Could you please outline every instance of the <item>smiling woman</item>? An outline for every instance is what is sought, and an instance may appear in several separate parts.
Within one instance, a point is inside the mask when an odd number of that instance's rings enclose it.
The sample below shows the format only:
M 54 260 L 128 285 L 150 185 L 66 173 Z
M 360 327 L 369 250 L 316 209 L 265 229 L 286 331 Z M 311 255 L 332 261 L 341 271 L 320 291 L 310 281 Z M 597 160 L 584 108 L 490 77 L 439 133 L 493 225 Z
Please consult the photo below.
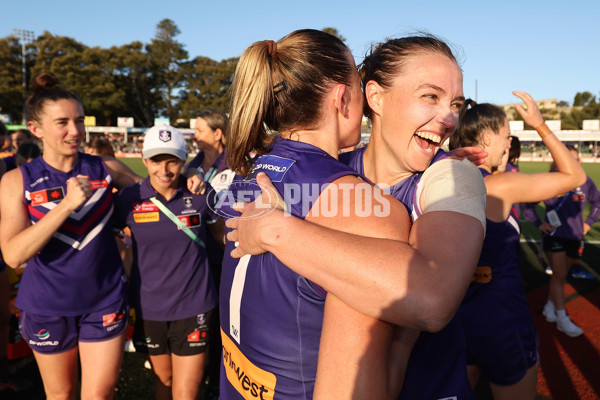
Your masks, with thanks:
M 112 230 L 112 187 L 125 183 L 132 183 L 140 177 L 114 159 L 104 162 L 101 158 L 77 152 L 85 133 L 83 105 L 74 94 L 58 86 L 58 79 L 50 73 L 40 73 L 34 77 L 32 84 L 33 93 L 26 101 L 26 114 L 30 131 L 43 142 L 43 155 L 4 175 L 0 187 L 0 242 L 6 263 L 13 268 L 27 262 L 15 305 L 21 309 L 20 331 L 34 353 L 48 398 L 74 398 L 77 385 L 77 359 L 81 361 L 82 397 L 90 397 L 92 393 L 107 398 L 112 397 L 118 376 L 128 315 L 127 286 Z
M 116 199 L 116 210 L 118 225 L 128 225 L 132 231 L 134 260 L 131 277 L 132 297 L 137 317 L 143 320 L 143 326 L 150 360 L 157 378 L 156 387 L 157 398 L 182 398 L 183 393 L 195 399 L 204 375 L 211 311 L 217 304 L 217 295 L 208 261 L 206 244 L 209 228 L 218 243 L 223 243 L 223 221 L 212 212 L 214 205 L 206 195 L 194 195 L 186 189 L 186 182 L 181 176 L 181 169 L 187 157 L 185 140 L 181 132 L 170 126 L 154 126 L 145 133 L 142 155 L 149 176 L 138 184 L 131 185 L 119 192 Z
M 269 251 L 285 262 L 288 267 L 327 288 L 328 292 L 361 312 L 401 326 L 429 331 L 422 333 L 413 348 L 417 336 L 413 332 L 399 328 L 396 332 L 403 335 L 389 347 L 412 349 L 410 359 L 399 357 L 389 381 L 404 379 L 401 395 L 402 399 L 455 397 L 468 399 L 474 397 L 467 378 L 465 346 L 460 327 L 453 318 L 472 276 L 484 236 L 485 187 L 477 168 L 468 161 L 453 158 L 439 149 L 442 142 L 454 132 L 463 100 L 462 73 L 449 46 L 436 37 L 425 35 L 392 39 L 374 46 L 359 68 L 365 97 L 364 112 L 374 123 L 368 147 L 340 155 L 340 159 L 368 181 L 388 186 L 389 193 L 400 201 L 390 200 L 390 206 L 401 204 L 411 215 L 413 221 L 407 243 L 349 235 L 309 224 L 285 216 L 276 210 L 257 219 L 250 218 L 259 209 L 247 206 L 241 219 L 229 221 L 227 225 L 237 230 L 228 234 L 229 239 L 239 241 L 239 245 L 231 254 L 239 256 Z M 344 354 L 343 341 L 325 320 L 320 343 L 335 342 L 338 354 Z M 318 366 L 335 377 L 337 358 L 320 357 Z M 401 216 L 389 214 L 384 219 L 397 226 L 405 222 Z M 266 190 L 275 190 L 263 180 L 259 184 Z

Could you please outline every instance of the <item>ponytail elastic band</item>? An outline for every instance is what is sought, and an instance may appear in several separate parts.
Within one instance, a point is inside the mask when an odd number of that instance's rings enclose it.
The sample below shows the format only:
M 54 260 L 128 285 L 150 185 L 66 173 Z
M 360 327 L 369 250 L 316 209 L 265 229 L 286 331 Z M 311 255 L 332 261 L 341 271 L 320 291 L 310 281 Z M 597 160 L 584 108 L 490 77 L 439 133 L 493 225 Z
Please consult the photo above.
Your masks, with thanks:
M 268 49 L 268 53 L 271 57 L 274 54 L 277 49 L 277 44 L 275 41 L 271 40 L 265 40 L 266 44 L 267 43 Z

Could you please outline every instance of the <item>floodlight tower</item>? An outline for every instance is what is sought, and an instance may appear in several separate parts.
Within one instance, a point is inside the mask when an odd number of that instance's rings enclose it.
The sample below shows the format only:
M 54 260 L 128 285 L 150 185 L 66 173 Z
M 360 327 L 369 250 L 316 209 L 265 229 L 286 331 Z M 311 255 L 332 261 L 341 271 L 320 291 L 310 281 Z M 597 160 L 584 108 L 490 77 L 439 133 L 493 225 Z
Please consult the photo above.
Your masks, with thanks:
M 13 35 L 18 38 L 21 42 L 22 52 L 22 63 L 23 97 L 24 102 L 26 98 L 26 57 L 25 59 L 26 44 L 32 42 L 34 39 L 34 32 L 29 30 L 19 29 L 13 29 Z M 23 126 L 26 122 L 25 119 L 25 115 L 23 112 L 22 121 Z

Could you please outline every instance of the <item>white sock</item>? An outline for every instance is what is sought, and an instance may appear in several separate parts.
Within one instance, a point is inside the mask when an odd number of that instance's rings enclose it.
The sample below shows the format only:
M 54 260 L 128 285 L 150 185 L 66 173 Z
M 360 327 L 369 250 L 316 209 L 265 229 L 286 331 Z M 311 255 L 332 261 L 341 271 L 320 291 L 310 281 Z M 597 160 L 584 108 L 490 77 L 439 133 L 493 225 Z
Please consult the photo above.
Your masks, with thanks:
M 556 310 L 556 314 L 559 319 L 566 318 L 566 310 L 564 309 L 560 310 Z
M 548 299 L 546 304 L 552 306 L 550 307 L 555 308 L 555 306 L 552 300 Z

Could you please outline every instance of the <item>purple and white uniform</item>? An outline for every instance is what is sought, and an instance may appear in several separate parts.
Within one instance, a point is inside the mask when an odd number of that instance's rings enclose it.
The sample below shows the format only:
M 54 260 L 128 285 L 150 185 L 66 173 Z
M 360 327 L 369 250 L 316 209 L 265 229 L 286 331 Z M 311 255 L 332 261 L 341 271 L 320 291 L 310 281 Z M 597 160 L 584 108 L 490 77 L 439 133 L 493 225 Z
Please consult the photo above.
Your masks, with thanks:
M 457 314 L 464 328 L 467 340 L 468 363 L 479 366 L 482 373 L 490 382 L 500 385 L 511 385 L 519 381 L 538 360 L 539 347 L 537 333 L 526 297 L 524 284 L 519 265 L 520 237 L 520 228 L 517 215 L 513 207 L 508 218 L 500 223 L 487 220 L 487 229 L 474 281 L 470 285 Z M 491 173 L 479 168 L 484 178 Z
M 312 399 L 313 395 L 326 293 L 322 288 L 286 267 L 271 253 L 234 259 L 228 256 L 234 245 L 228 241 L 223 264 L 220 291 L 220 311 L 223 352 L 223 362 L 221 366 L 220 391 L 221 399 Z M 230 208 L 236 200 L 250 201 L 261 193 L 255 179 L 257 172 L 265 172 L 290 206 L 290 213 L 304 219 L 311 207 L 328 184 L 343 176 L 356 174 L 352 170 L 318 148 L 308 144 L 279 138 L 273 145 L 271 152 L 257 158 L 252 171 L 247 178 L 236 176 L 229 190 L 221 199 L 219 214 L 228 216 L 239 215 Z
M 459 322 L 455 316 L 446 327 L 437 333 L 422 332 L 414 346 L 411 353 L 402 389 L 399 398 L 408 400 L 417 399 L 429 400 L 446 399 L 475 399 L 475 395 L 469 383 L 466 368 L 465 337 Z M 406 208 L 413 221 L 417 219 L 421 214 L 416 197 L 417 185 L 423 173 L 415 173 L 409 178 L 390 187 L 387 191 L 401 202 Z M 365 147 L 355 151 L 341 154 L 340 161 L 346 163 L 358 173 L 364 177 L 364 169 L 363 158 Z M 433 159 L 433 163 L 448 157 L 448 154 L 440 150 Z
M 581 186 L 576 188 L 568 193 L 564 196 L 557 197 L 544 201 L 546 207 L 546 211 L 555 210 L 560 220 L 561 224 L 551 236 L 571 240 L 582 240 L 584 236 L 583 231 L 583 224 L 584 222 L 591 226 L 598 221 L 600 214 L 600 192 L 591 178 L 588 176 L 586 182 Z M 539 228 L 542 222 L 535 211 L 535 204 L 528 204 L 523 211 L 524 216 L 526 220 L 533 223 Z M 585 206 L 588 201 L 590 204 L 590 211 L 585 221 L 583 220 Z
M 134 260 L 131 277 L 132 297 L 136 311 L 142 319 L 157 321 L 175 321 L 205 313 L 217 306 L 217 296 L 208 262 L 206 249 L 191 239 L 150 200 L 154 196 L 203 241 L 207 240 L 207 225 L 215 222 L 217 218 L 207 201 L 207 196 L 194 195 L 187 190 L 186 181 L 180 177 L 179 186 L 175 194 L 168 202 L 151 187 L 148 177 L 143 181 L 129 186 L 118 192 L 116 199 L 116 214 L 120 224 L 126 224 L 132 231 Z
M 38 314 L 54 316 L 75 316 L 89 313 L 122 303 L 127 291 L 122 264 L 113 234 L 112 217 L 113 212 L 112 179 L 105 165 L 99 157 L 78 153 L 78 161 L 70 172 L 61 172 L 50 166 L 40 157 L 20 166 L 23 177 L 24 193 L 23 201 L 27 208 L 31 222 L 35 224 L 57 205 L 65 197 L 68 179 L 81 175 L 88 176 L 93 195 L 64 222 L 41 251 L 27 262 L 15 305 L 23 310 Z

